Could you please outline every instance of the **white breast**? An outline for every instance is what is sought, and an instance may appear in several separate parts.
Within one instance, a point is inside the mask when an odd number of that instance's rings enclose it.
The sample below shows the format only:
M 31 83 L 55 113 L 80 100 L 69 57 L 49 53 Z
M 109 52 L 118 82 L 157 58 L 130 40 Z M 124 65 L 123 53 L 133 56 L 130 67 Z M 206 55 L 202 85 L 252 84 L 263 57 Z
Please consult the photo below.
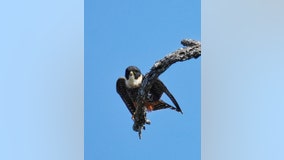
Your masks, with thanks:
M 128 80 L 126 79 L 125 83 L 126 81 L 126 86 L 129 88 L 135 88 L 140 87 L 141 83 L 142 83 L 142 79 L 143 79 L 141 74 L 136 80 L 134 76 L 135 75 L 130 75 Z

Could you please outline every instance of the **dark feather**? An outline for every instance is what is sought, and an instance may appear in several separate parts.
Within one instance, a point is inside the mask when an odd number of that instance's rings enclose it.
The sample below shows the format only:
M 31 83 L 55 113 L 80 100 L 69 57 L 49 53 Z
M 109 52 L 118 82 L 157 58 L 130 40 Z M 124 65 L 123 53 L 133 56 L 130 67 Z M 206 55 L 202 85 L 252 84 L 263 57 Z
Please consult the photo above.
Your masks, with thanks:
M 161 100 L 160 99 L 158 104 L 157 102 L 153 107 L 153 111 L 157 110 L 170 108 L 171 109 L 176 110 L 176 108 L 168 104 Z
M 177 111 L 182 113 L 182 111 L 173 95 L 171 94 L 167 88 L 163 83 L 161 80 L 157 79 L 154 83 L 150 91 L 152 96 L 152 100 L 154 101 L 158 101 L 161 97 L 164 92 L 171 100 L 174 104 L 176 108 L 176 112 Z
M 126 88 L 125 79 L 123 78 L 119 78 L 116 83 L 116 90 L 117 92 L 120 96 L 124 102 L 131 114 L 133 115 L 136 109 L 132 101 L 127 92 Z

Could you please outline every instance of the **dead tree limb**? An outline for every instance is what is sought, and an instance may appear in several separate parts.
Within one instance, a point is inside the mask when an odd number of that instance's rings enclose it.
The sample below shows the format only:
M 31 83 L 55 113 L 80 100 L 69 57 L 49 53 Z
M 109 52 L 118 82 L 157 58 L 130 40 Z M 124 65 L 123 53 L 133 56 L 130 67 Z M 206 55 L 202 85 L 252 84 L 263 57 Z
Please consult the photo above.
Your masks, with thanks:
M 133 130 L 139 133 L 139 137 L 141 140 L 141 135 L 142 129 L 145 129 L 145 125 L 147 117 L 146 116 L 146 107 L 144 106 L 144 102 L 147 96 L 147 95 L 156 79 L 164 72 L 174 63 L 188 60 L 192 58 L 198 58 L 201 54 L 201 43 L 197 41 L 189 39 L 186 39 L 181 41 L 181 43 L 184 47 L 173 52 L 166 56 L 162 59 L 156 62 L 155 63 L 149 72 L 146 74 L 144 79 L 143 79 L 141 87 L 138 92 L 138 96 L 136 100 L 137 105 L 136 111 L 134 114 L 134 119 Z

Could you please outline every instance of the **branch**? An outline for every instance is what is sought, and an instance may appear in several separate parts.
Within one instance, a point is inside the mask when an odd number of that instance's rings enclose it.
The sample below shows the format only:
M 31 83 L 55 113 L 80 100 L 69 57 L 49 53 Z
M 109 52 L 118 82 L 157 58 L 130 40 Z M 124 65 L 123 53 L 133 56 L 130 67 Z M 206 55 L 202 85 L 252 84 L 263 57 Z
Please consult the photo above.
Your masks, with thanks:
M 201 54 L 201 43 L 197 41 L 189 39 L 181 40 L 181 44 L 185 46 L 184 47 L 176 51 L 171 53 L 162 59 L 156 62 L 152 68 L 151 68 L 150 72 L 146 74 L 144 79 L 143 79 L 141 87 L 138 92 L 138 96 L 136 100 L 137 106 L 136 111 L 134 114 L 134 119 L 133 130 L 139 133 L 139 137 L 141 140 L 141 135 L 142 129 L 145 129 L 146 117 L 146 108 L 144 105 L 145 100 L 147 96 L 147 95 L 156 79 L 164 72 L 174 63 L 188 60 L 192 58 L 198 58 Z

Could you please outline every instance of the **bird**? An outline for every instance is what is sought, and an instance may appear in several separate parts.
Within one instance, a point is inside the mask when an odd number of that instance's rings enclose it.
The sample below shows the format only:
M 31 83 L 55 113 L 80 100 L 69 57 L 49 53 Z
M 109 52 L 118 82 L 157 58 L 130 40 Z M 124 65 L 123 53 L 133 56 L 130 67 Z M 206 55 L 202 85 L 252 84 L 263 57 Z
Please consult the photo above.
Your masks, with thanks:
M 139 68 L 135 66 L 130 66 L 125 69 L 125 77 L 121 77 L 117 79 L 116 84 L 116 90 L 125 104 L 132 116 L 133 121 L 134 119 L 134 114 L 136 110 L 137 106 L 136 103 L 136 99 L 138 95 L 138 90 L 140 89 L 144 76 L 141 72 Z M 146 108 L 148 112 L 153 111 L 169 108 L 178 112 L 183 113 L 178 103 L 174 97 L 167 88 L 161 80 L 157 78 L 153 84 L 148 94 L 147 95 L 144 103 Z M 175 107 L 165 102 L 161 99 L 161 97 L 164 93 L 168 96 L 175 106 Z M 147 118 L 146 123 L 148 124 L 152 123 Z

